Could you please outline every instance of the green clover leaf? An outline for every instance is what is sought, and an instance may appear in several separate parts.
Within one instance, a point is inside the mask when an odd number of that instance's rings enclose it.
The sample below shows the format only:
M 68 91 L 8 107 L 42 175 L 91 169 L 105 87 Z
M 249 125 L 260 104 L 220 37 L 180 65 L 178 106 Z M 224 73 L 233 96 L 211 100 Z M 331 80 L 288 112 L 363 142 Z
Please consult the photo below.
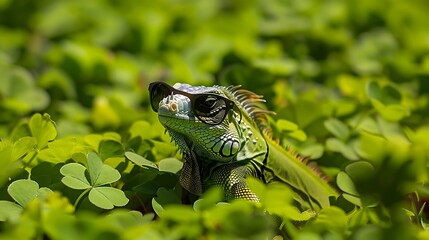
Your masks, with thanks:
M 115 205 L 116 206 L 125 206 L 128 202 L 128 200 L 122 190 L 111 187 L 94 187 L 89 193 L 89 200 L 95 205 L 101 208 L 106 209 L 113 209 Z
M 10 184 L 7 190 L 9 194 L 20 206 L 24 207 L 31 201 L 36 198 L 38 194 L 39 186 L 37 182 L 31 180 L 21 179 L 15 181 Z
M 1 200 L 0 203 L 0 221 L 12 220 L 13 221 L 19 219 L 19 215 L 20 216 L 23 209 L 21 206 L 13 202 Z
M 135 164 L 139 166 L 141 166 L 153 168 L 158 169 L 158 166 L 154 163 L 139 155 L 135 153 L 129 151 L 125 153 L 125 156 L 131 161 Z
M 64 176 L 61 181 L 67 186 L 71 188 L 81 190 L 90 188 L 91 186 L 87 179 L 86 178 L 85 173 L 86 169 L 83 165 L 76 163 L 70 163 L 65 165 L 60 169 L 60 173 Z
M 24 208 L 32 201 L 37 198 L 43 198 L 52 193 L 51 189 L 45 187 L 39 188 L 39 184 L 33 180 L 25 179 L 20 179 L 11 183 L 7 189 L 7 191 L 12 198 L 16 203 L 8 201 L 0 201 L 0 221 L 13 220 L 18 220 Z
M 40 114 L 34 114 L 31 118 L 28 124 L 32 135 L 37 141 L 37 149 L 41 149 L 47 146 L 48 142 L 53 140 L 57 137 L 57 132 L 56 127 L 54 123 L 51 119 L 49 115 L 49 114 L 44 113 L 43 116 Z
M 331 118 L 323 122 L 327 130 L 333 134 L 333 135 L 342 140 L 345 141 L 349 138 L 350 134 L 350 131 L 347 125 L 339 120 L 335 118 Z
M 92 152 L 87 155 L 88 168 L 78 163 L 70 163 L 63 166 L 60 170 L 61 174 L 64 176 L 61 181 L 68 187 L 79 190 L 84 190 L 75 202 L 76 207 L 80 200 L 88 191 L 89 193 L 88 198 L 91 203 L 100 208 L 105 209 L 111 209 L 117 206 L 125 206 L 129 201 L 122 190 L 116 188 L 104 186 L 105 185 L 113 183 L 117 181 L 121 178 L 119 171 L 103 163 L 99 156 L 96 153 Z M 85 174 L 86 170 L 89 174 L 89 180 Z
M 121 176 L 119 172 L 115 169 L 108 165 L 104 164 L 98 156 L 98 155 L 92 152 L 90 153 L 89 153 L 87 158 L 88 160 L 88 169 L 91 181 L 91 185 L 94 186 L 99 186 L 112 183 L 117 181 L 119 180 Z

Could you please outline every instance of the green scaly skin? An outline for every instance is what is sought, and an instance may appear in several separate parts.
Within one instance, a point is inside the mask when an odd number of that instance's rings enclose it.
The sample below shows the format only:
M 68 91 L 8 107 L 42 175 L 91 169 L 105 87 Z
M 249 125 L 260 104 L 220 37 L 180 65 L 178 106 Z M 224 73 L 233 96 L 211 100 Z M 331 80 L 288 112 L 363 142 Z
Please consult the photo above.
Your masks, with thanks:
M 190 100 L 185 96 L 178 94 L 171 95 L 163 99 L 159 104 L 158 116 L 160 121 L 177 144 L 183 155 L 185 160 L 180 181 L 182 186 L 193 194 L 199 195 L 208 188 L 212 186 L 222 186 L 225 192 L 225 199 L 229 200 L 241 198 L 253 201 L 259 201 L 258 197 L 248 188 L 245 179 L 249 176 L 256 177 L 267 183 L 276 182 L 282 182 L 288 184 L 294 191 L 294 199 L 302 210 L 312 209 L 316 211 L 329 205 L 329 196 L 338 196 L 337 191 L 306 166 L 297 156 L 282 148 L 263 133 L 264 128 L 261 120 L 267 112 L 256 106 L 254 102 L 263 102 L 262 98 L 254 93 L 234 87 L 215 86 L 211 87 L 195 86 L 177 83 L 172 87 L 192 94 L 201 93 L 214 93 L 233 100 L 241 113 L 231 110 L 223 122 L 217 125 L 209 125 L 198 120 L 192 113 Z

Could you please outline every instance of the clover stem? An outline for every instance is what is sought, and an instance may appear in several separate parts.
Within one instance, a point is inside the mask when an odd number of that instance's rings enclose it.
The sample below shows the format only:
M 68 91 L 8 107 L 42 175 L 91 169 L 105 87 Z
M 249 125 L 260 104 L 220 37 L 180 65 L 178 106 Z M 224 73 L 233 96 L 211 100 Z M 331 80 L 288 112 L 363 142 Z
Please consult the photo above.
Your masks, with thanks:
M 38 150 L 36 150 L 33 154 L 31 158 L 25 163 L 23 163 L 24 168 L 29 166 L 31 162 L 35 159 L 38 153 Z
M 80 201 L 83 196 L 93 188 L 87 188 L 86 190 L 82 192 L 76 200 L 74 204 L 74 205 L 75 210 Z

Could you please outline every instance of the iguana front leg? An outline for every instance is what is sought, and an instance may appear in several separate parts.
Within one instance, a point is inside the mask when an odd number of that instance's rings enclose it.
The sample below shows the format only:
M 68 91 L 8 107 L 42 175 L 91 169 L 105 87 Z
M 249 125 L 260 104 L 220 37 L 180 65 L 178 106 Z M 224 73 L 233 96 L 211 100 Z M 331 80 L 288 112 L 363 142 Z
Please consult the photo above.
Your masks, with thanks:
M 228 164 L 220 166 L 215 168 L 212 172 L 209 180 L 207 180 L 205 186 L 209 187 L 214 185 L 222 187 L 224 191 L 226 200 L 241 199 L 258 202 L 259 199 L 248 187 L 245 180 L 246 176 L 253 175 L 249 168 L 246 165 L 234 163 L 236 164 Z

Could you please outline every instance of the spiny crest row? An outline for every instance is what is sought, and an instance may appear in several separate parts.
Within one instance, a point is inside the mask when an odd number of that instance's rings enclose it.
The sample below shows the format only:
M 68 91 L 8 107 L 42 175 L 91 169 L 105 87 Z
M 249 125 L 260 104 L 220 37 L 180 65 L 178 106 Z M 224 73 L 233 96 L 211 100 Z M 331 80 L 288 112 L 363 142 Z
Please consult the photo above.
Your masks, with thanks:
M 241 84 L 236 86 L 230 86 L 226 88 L 248 114 L 256 123 L 258 127 L 264 134 L 272 139 L 279 144 L 278 140 L 274 139 L 272 135 L 272 130 L 268 123 L 267 114 L 275 115 L 276 113 L 272 111 L 266 110 L 256 103 L 266 102 L 262 95 L 258 95 L 248 90 L 241 89 Z M 327 181 L 327 182 L 331 180 L 328 177 L 324 175 L 314 162 L 309 162 L 309 158 L 304 157 L 295 152 L 291 147 L 286 147 L 285 149 L 302 162 L 311 170 L 317 174 L 321 179 Z
M 262 95 L 258 95 L 251 91 L 243 89 L 241 89 L 241 84 L 236 86 L 230 86 L 226 88 L 246 112 L 255 122 L 260 130 L 270 136 L 271 136 L 271 129 L 268 125 L 268 120 L 266 116 L 268 114 L 274 115 L 277 113 L 265 109 L 256 103 L 262 103 L 266 102 Z

